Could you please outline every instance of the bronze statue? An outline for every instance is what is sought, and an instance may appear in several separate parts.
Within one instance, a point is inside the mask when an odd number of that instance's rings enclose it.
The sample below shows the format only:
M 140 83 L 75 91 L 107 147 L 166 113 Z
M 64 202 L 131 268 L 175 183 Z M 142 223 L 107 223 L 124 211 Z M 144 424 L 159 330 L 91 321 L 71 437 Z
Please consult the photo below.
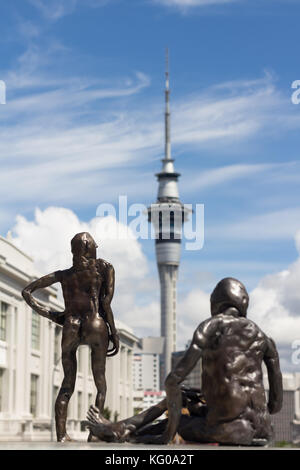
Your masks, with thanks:
M 242 283 L 232 278 L 226 278 L 218 283 L 211 296 L 211 313 L 212 317 L 201 323 L 195 331 L 191 345 L 182 359 L 168 376 L 165 383 L 168 398 L 138 415 L 116 423 L 111 423 L 103 419 L 97 407 L 91 407 L 88 413 L 88 421 L 83 422 L 98 439 L 117 442 L 129 441 L 153 444 L 165 444 L 171 441 L 177 431 L 185 441 L 239 445 L 266 445 L 272 435 L 272 429 L 270 415 L 279 411 L 282 405 L 282 378 L 277 350 L 273 340 L 267 337 L 254 322 L 246 318 L 249 299 L 247 291 Z M 189 400 L 190 416 L 181 415 L 182 393 L 180 384 L 191 371 L 202 357 L 202 393 L 197 400 Z M 263 385 L 262 362 L 266 365 L 270 389 L 268 403 Z M 168 419 L 156 424 L 150 424 L 168 409 Z
M 64 373 L 64 378 L 55 405 L 55 413 L 57 440 L 61 442 L 71 440 L 66 431 L 66 424 L 68 403 L 74 391 L 77 369 L 76 352 L 79 345 L 89 345 L 91 349 L 91 361 L 93 376 L 97 390 L 96 403 L 97 409 L 103 411 L 106 393 L 106 384 L 105 375 L 106 355 L 111 356 L 117 354 L 119 349 L 119 338 L 115 326 L 111 303 L 113 297 L 115 276 L 113 266 L 102 259 L 96 259 L 97 244 L 89 233 L 84 232 L 75 235 L 71 242 L 71 248 L 73 256 L 73 266 L 68 269 L 49 274 L 33 282 L 23 290 L 22 295 L 31 308 L 41 315 L 63 326 L 62 343 L 62 361 Z M 35 290 L 48 287 L 57 282 L 61 283 L 65 306 L 65 312 L 57 312 L 49 311 L 34 299 L 32 294 Z M 109 340 L 113 343 L 112 349 L 108 350 Z

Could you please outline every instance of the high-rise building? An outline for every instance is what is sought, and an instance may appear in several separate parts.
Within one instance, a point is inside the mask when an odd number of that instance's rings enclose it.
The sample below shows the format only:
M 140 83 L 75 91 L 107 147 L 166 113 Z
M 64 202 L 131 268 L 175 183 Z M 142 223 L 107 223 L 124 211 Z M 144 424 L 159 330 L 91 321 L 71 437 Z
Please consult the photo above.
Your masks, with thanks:
M 291 443 L 300 444 L 300 373 L 283 373 L 283 406 L 279 413 L 271 415 L 272 424 L 274 433 L 273 438 L 273 444 L 280 443 Z M 267 395 L 269 391 L 269 383 L 266 372 L 264 375 L 264 384 Z
M 133 352 L 133 384 L 134 390 L 153 391 L 157 392 L 160 391 L 160 356 L 163 351 L 163 339 L 160 337 L 147 337 L 140 340 L 139 347 L 136 347 Z
M 170 119 L 170 93 L 169 82 L 168 53 L 167 51 L 166 72 L 165 101 L 165 153 L 162 163 L 162 171 L 156 175 L 159 183 L 157 201 L 148 208 L 148 219 L 153 225 L 155 233 L 156 258 L 157 262 L 160 280 L 161 306 L 161 318 L 160 333 L 164 340 L 164 351 L 161 359 L 161 364 L 162 372 L 161 376 L 163 381 L 171 369 L 171 358 L 172 354 L 176 349 L 176 305 L 177 277 L 180 260 L 182 227 L 184 220 L 186 220 L 187 212 L 180 200 L 177 182 L 180 174 L 175 171 L 174 166 L 174 161 L 171 156 Z
M 202 380 L 202 361 L 200 358 L 199 360 L 196 364 L 192 370 L 187 376 L 182 383 L 182 385 L 189 387 L 197 388 L 201 388 Z M 184 356 L 186 352 L 187 348 L 186 350 L 178 351 L 172 353 L 172 369 L 175 369 L 176 366 L 179 362 Z

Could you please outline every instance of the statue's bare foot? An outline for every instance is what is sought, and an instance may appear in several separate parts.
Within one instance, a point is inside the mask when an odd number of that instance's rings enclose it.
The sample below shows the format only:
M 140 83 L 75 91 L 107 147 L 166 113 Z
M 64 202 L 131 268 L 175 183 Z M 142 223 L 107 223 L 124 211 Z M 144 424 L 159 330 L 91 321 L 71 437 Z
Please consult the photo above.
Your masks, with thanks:
M 57 438 L 57 441 L 62 443 L 67 442 L 74 442 L 74 440 L 70 438 L 70 436 L 66 433 L 62 436 Z
M 89 439 L 93 439 L 93 440 L 88 442 L 90 442 L 94 441 L 94 438 L 95 438 L 102 441 L 109 442 L 118 442 L 118 437 L 116 433 L 115 434 L 111 428 L 111 425 L 105 424 L 100 423 L 96 424 L 89 421 L 82 421 L 83 426 L 87 427 L 90 431 Z
M 99 410 L 96 406 L 92 405 L 91 405 L 88 411 L 87 416 L 88 420 L 91 422 L 95 424 L 100 424 L 98 423 L 104 424 L 108 424 L 108 425 L 112 424 L 111 422 L 102 416 Z
M 88 428 L 90 432 L 88 439 L 90 443 L 91 442 L 96 440 L 100 440 L 108 442 L 122 442 L 123 438 L 125 434 L 125 426 L 121 423 L 112 423 L 103 417 L 100 413 L 97 407 L 91 406 L 87 414 L 87 421 L 83 421 L 82 424 Z

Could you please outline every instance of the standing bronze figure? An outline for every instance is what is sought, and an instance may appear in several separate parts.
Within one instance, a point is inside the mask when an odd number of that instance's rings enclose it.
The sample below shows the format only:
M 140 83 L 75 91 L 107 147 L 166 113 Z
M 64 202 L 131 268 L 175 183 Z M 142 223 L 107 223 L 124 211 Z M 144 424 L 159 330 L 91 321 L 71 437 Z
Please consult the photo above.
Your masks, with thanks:
M 110 423 L 103 418 L 97 407 L 91 407 L 88 413 L 88 421 L 84 422 L 93 434 L 102 440 L 120 442 L 129 441 L 156 444 L 164 444 L 170 442 L 177 431 L 184 440 L 205 443 L 213 443 L 239 445 L 266 445 L 272 435 L 272 428 L 270 415 L 281 410 L 283 392 L 278 353 L 274 342 L 264 334 L 254 322 L 246 318 L 249 299 L 247 291 L 242 283 L 232 278 L 226 278 L 218 283 L 211 296 L 211 313 L 212 317 L 201 323 L 195 331 L 191 345 L 182 359 L 167 378 L 165 384 L 168 399 L 138 415 L 116 423 Z M 182 392 L 180 385 L 196 364 L 202 357 L 202 391 L 198 403 L 190 399 L 190 416 L 182 415 Z M 263 361 L 267 368 L 270 391 L 267 403 L 263 382 L 262 365 Z M 156 424 L 150 424 L 168 409 L 168 419 Z
M 64 378 L 55 405 L 55 414 L 57 439 L 60 443 L 71 439 L 66 432 L 66 424 L 68 403 L 74 391 L 77 369 L 76 352 L 79 345 L 89 345 L 91 349 L 91 362 L 93 375 L 97 391 L 95 406 L 102 412 L 104 405 L 106 393 L 105 367 L 106 363 L 106 355 L 111 356 L 117 354 L 119 349 L 119 338 L 115 326 L 111 303 L 113 297 L 115 277 L 113 265 L 101 259 L 96 259 L 97 244 L 89 233 L 84 232 L 75 235 L 71 242 L 71 248 L 73 256 L 73 266 L 68 269 L 49 274 L 33 282 L 23 290 L 22 295 L 31 308 L 41 315 L 63 326 L 62 343 L 62 359 Z M 65 312 L 55 312 L 49 311 L 34 299 L 32 294 L 35 290 L 48 287 L 57 282 L 61 283 L 65 306 Z M 113 348 L 108 351 L 109 341 L 113 343 Z

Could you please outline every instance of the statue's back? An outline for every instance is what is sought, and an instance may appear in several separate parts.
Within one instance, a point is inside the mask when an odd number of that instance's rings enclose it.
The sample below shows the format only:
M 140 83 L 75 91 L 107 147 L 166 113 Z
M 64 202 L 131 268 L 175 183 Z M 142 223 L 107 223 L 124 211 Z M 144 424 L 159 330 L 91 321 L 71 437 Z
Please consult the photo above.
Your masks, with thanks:
M 265 394 L 263 386 L 262 365 L 266 341 L 265 336 L 255 323 L 243 317 L 236 317 L 229 315 L 220 314 L 211 318 L 212 328 L 207 329 L 213 332 L 208 336 L 206 346 L 203 352 L 202 364 L 203 368 L 202 379 L 203 392 L 209 409 L 209 418 L 212 422 L 236 419 L 254 410 L 265 413 L 267 408 Z

